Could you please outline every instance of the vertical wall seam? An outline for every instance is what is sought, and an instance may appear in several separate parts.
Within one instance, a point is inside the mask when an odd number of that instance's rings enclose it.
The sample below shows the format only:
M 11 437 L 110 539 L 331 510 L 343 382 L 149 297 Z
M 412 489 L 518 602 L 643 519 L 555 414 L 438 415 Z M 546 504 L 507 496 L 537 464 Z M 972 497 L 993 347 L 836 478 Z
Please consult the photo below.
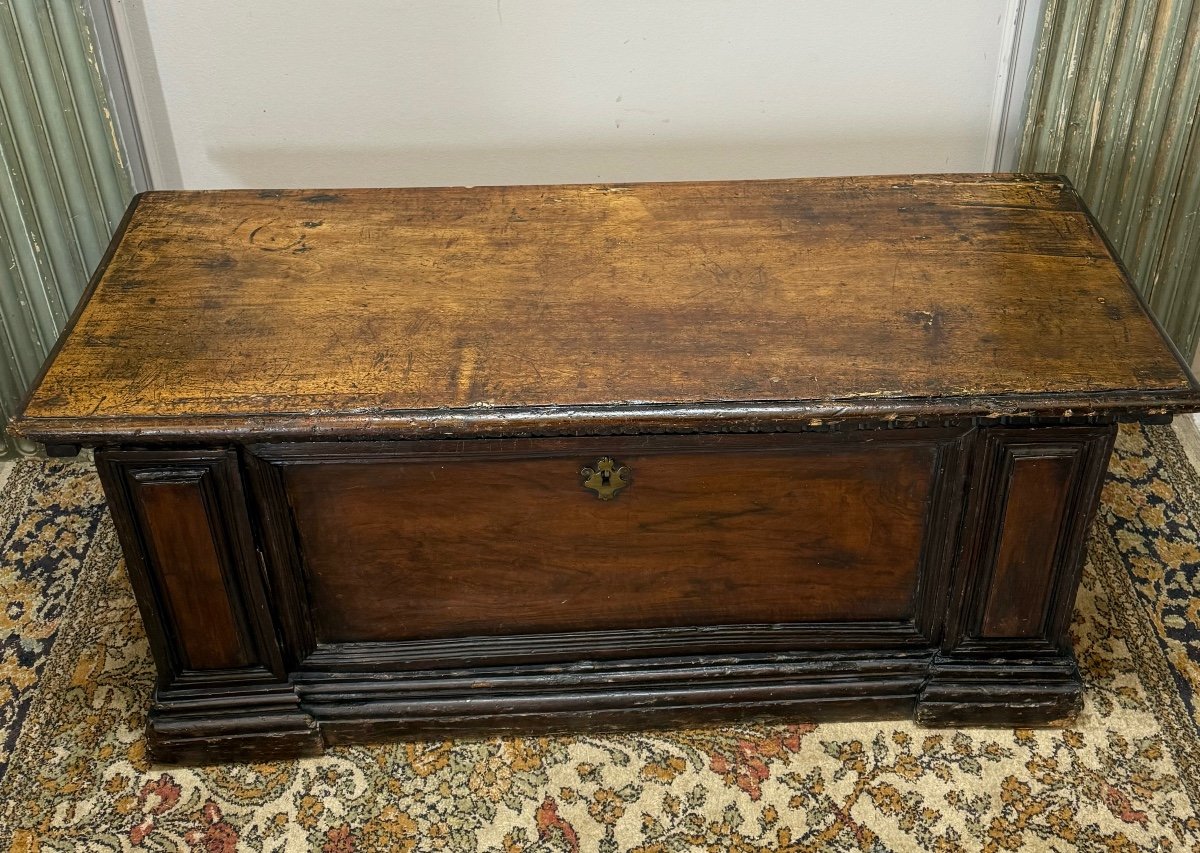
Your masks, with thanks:
M 78 22 L 71 15 L 70 28 L 65 31 L 59 24 L 55 4 L 47 8 L 47 20 L 63 75 L 62 100 L 70 109 L 72 135 L 77 139 L 76 173 L 79 177 L 83 195 L 81 199 L 93 212 L 85 221 L 90 225 L 87 242 L 80 241 L 86 267 L 90 266 L 100 250 L 101 244 L 107 239 L 105 230 L 96 229 L 95 222 L 104 220 L 99 180 L 90 151 L 95 149 L 94 140 L 89 138 L 89 129 L 78 96 L 81 89 L 94 101 L 94 94 L 86 90 L 90 83 L 80 79 L 72 66 L 76 58 L 82 55 L 83 40 L 78 39 L 79 34 Z M 71 50 L 64 50 L 64 38 L 76 37 Z
M 1100 91 L 1108 89 L 1115 57 L 1114 27 L 1119 31 L 1126 4 L 1124 0 L 1103 4 L 1101 13 L 1094 15 L 1087 36 L 1087 55 L 1077 80 L 1077 93 L 1081 85 L 1087 97 L 1078 94 L 1072 101 L 1063 168 L 1078 173 L 1075 163 L 1091 160 L 1103 117 L 1104 101 Z
M 43 245 L 33 245 L 40 259 L 53 272 L 40 289 L 51 306 L 51 313 L 64 313 L 63 307 L 54 303 L 61 291 L 59 283 L 75 274 L 82 258 L 67 231 L 73 236 L 73 230 L 60 214 L 56 194 L 61 192 L 57 179 L 57 167 L 42 148 L 48 143 L 47 128 L 32 82 L 35 71 L 27 61 L 27 51 L 13 6 L 5 2 L 9 9 L 10 41 L 14 49 L 7 52 L 9 61 L 0 64 L 0 95 L 8 107 L 10 127 L 14 144 L 9 161 L 28 194 L 20 199 L 27 207 L 21 218 L 35 223 Z M 18 239 L 17 235 L 10 234 L 10 239 Z
M 49 7 L 43 3 L 26 3 L 14 3 L 14 9 L 20 10 L 16 17 L 22 37 L 22 46 L 30 72 L 29 76 L 34 100 L 44 132 L 46 161 L 53 171 L 60 199 L 68 213 L 62 224 L 72 234 L 71 247 L 81 268 L 86 265 L 85 245 L 96 240 L 87 207 L 83 200 L 84 191 L 75 146 L 77 141 L 63 115 L 55 78 L 63 70 L 53 64 L 51 52 L 58 46 L 45 44 L 47 35 L 41 21 L 49 22 Z M 60 282 L 69 285 L 74 277 L 69 277 Z

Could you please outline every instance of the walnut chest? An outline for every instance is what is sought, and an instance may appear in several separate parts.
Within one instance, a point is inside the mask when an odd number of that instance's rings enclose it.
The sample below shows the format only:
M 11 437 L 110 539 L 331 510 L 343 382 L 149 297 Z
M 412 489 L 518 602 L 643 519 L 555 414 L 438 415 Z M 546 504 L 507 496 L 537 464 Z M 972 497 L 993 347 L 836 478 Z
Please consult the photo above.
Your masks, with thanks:
M 1141 304 L 1117 258 L 1070 186 L 1057 176 L 940 176 L 712 183 L 314 191 L 153 192 L 139 196 L 14 429 L 58 452 L 93 446 L 159 673 L 149 724 L 154 756 L 183 761 L 312 753 L 331 743 L 458 732 L 679 724 L 749 715 L 800 718 L 913 716 L 927 724 L 1034 724 L 1069 716 L 1080 706 L 1080 681 L 1066 637 L 1084 546 L 1118 420 L 1161 420 L 1200 406 L 1197 384 Z

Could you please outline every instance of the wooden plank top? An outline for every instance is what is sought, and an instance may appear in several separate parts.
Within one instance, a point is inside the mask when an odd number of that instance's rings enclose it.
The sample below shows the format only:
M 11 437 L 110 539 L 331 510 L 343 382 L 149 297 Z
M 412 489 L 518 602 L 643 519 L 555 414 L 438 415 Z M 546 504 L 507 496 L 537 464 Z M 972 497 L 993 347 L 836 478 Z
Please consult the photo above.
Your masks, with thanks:
M 149 192 L 138 197 L 64 340 L 15 424 L 15 431 L 42 440 L 210 434 L 301 436 L 340 433 L 514 434 L 591 416 L 634 429 L 659 429 L 675 414 L 741 412 L 743 427 L 756 417 L 848 418 L 1113 411 L 1157 413 L 1200 408 L 1196 384 L 1149 316 L 1074 190 L 1059 176 L 932 175 L 736 182 L 308 191 Z

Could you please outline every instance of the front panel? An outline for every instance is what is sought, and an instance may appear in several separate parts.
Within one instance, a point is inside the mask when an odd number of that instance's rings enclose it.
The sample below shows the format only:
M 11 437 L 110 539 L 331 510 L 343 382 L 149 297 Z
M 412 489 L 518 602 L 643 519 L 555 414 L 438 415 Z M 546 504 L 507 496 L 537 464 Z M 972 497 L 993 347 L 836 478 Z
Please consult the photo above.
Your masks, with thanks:
M 1079 679 L 1064 640 L 1085 532 L 1113 435 L 1114 425 L 916 427 L 819 433 L 288 443 L 207 449 L 110 449 L 97 454 L 161 674 L 150 723 L 151 745 L 159 757 L 209 756 L 219 741 L 221 755 L 302 754 L 332 743 L 389 736 L 678 724 L 745 715 L 802 718 L 909 715 L 933 724 L 1053 720 L 1079 707 Z
M 932 510 L 950 497 L 940 480 L 963 432 L 918 429 L 838 435 L 767 435 L 274 445 L 253 448 L 267 501 L 286 501 L 292 533 L 280 588 L 295 588 L 311 647 L 464 638 L 750 626 L 827 625 L 832 633 L 876 624 L 893 644 L 897 625 L 916 639 L 926 591 L 936 596 L 939 586 L 921 580 L 942 570 L 943 550 L 927 546 L 934 526 L 940 543 L 947 515 Z

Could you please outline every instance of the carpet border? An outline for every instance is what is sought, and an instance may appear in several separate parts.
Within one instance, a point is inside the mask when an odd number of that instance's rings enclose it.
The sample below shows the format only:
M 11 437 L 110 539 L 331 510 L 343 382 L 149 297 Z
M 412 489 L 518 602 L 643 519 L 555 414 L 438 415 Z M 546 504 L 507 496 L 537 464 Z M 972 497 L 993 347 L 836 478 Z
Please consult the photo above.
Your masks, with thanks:
M 1187 768 L 1200 766 L 1200 735 L 1176 687 L 1169 660 L 1158 638 L 1151 619 L 1130 580 L 1119 576 L 1129 574 L 1111 536 L 1096 537 L 1090 552 L 1096 575 L 1113 607 L 1112 617 L 1119 625 L 1137 671 L 1137 676 L 1147 694 L 1184 788 L 1195 809 L 1200 813 L 1200 776 L 1187 772 Z
M 18 503 L 27 502 L 34 483 L 40 470 L 44 470 L 45 463 L 40 460 L 22 459 L 14 462 L 5 480 L 0 486 L 0 518 L 5 524 L 0 530 L 0 539 L 6 541 L 11 533 L 11 529 L 19 516 L 16 511 Z

